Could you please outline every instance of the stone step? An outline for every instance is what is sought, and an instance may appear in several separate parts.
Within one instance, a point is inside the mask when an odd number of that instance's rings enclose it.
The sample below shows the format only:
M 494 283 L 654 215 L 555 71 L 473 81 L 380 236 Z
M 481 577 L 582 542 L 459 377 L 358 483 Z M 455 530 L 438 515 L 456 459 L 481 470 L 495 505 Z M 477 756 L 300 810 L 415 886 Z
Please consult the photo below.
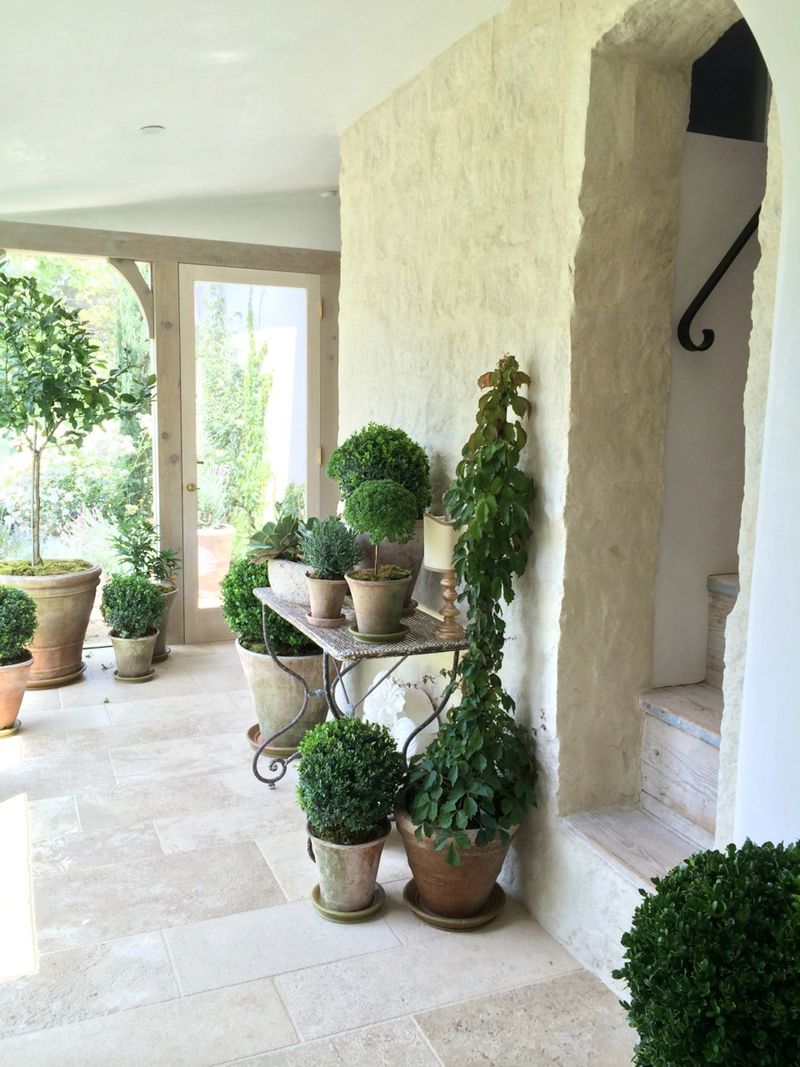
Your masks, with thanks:
M 698 850 L 696 843 L 672 829 L 655 816 L 639 807 L 627 808 L 612 808 L 581 813 L 564 818 L 561 823 L 568 832 L 579 839 L 611 865 L 628 881 L 646 889 L 652 889 L 652 878 L 661 877 Z
M 640 698 L 640 705 L 645 714 L 642 748 L 642 791 L 640 801 L 642 808 L 701 849 L 713 847 L 716 821 L 722 695 L 719 689 L 704 683 L 695 685 L 668 687 L 649 691 Z
M 721 689 L 723 680 L 725 647 L 725 629 L 728 616 L 735 604 L 739 589 L 739 574 L 720 574 L 708 576 L 707 585 L 709 596 L 708 628 L 706 666 L 706 682 Z

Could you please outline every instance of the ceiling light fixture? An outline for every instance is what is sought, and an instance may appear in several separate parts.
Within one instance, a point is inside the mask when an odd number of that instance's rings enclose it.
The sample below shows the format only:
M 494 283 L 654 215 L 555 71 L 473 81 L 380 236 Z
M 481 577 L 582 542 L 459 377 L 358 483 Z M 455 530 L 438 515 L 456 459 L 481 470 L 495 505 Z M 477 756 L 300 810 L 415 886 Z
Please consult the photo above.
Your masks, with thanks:
M 161 133 L 165 130 L 165 126 L 160 124 L 148 124 L 140 127 L 140 133 L 147 135 L 153 135 Z

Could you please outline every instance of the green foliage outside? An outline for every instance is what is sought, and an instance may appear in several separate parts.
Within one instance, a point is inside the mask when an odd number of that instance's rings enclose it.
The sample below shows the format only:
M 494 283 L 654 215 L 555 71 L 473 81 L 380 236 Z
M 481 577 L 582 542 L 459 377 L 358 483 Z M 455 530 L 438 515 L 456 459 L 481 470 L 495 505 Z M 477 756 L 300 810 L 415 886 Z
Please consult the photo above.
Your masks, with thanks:
M 376 576 L 379 568 L 379 544 L 384 540 L 395 543 L 405 543 L 412 538 L 417 517 L 417 503 L 412 493 L 402 485 L 389 478 L 365 482 L 352 492 L 345 501 L 344 516 L 348 524 L 357 531 L 368 535 L 375 549 L 373 570 Z
M 129 573 L 137 574 L 157 582 L 173 584 L 180 566 L 180 555 L 173 550 L 159 547 L 159 537 L 157 527 L 148 519 L 140 515 L 126 517 L 120 524 L 118 532 L 112 541 L 119 561 Z
M 314 578 L 330 580 L 340 579 L 361 561 L 362 551 L 357 540 L 356 532 L 350 529 L 335 516 L 331 516 L 312 525 L 301 533 L 302 560 L 309 566 Z
M 495 370 L 479 378 L 479 387 L 486 390 L 479 403 L 476 428 L 463 449 L 454 482 L 445 495 L 445 506 L 456 527 L 462 529 L 454 553 L 454 567 L 467 604 L 466 639 L 469 645 L 450 684 L 460 684 L 461 699 L 425 753 L 414 757 L 408 776 L 406 799 L 418 836 L 434 836 L 437 849 L 446 849 L 448 863 L 458 864 L 461 851 L 471 846 L 466 830 L 477 830 L 476 845 L 498 838 L 508 840 L 510 829 L 521 821 L 527 807 L 535 802 L 536 773 L 531 736 L 513 720 L 515 704 L 500 682 L 505 636 L 502 603 L 514 600 L 513 578 L 522 574 L 527 564 L 533 482 L 518 466 L 527 438 L 523 425 L 531 404 L 519 391 L 530 382 L 512 355 L 503 357 Z
M 103 588 L 101 610 L 103 618 L 113 635 L 122 638 L 137 638 L 147 636 L 158 628 L 164 608 L 164 595 L 161 589 L 151 583 L 146 577 L 139 575 L 113 575 Z
M 332 453 L 327 466 L 327 475 L 339 483 L 342 499 L 346 501 L 364 482 L 388 479 L 395 481 L 411 492 L 415 499 L 415 519 L 420 518 L 431 501 L 429 461 L 423 448 L 411 439 L 405 431 L 370 422 L 366 427 L 352 434 Z
M 37 609 L 34 599 L 23 590 L 11 586 L 0 584 L 0 666 L 10 665 L 24 661 L 29 657 L 25 647 L 33 640 L 37 622 Z
M 757 845 L 748 840 L 742 847 L 698 853 L 654 883 L 653 895 L 640 890 L 643 900 L 635 913 L 631 930 L 622 937 L 626 962 L 613 976 L 626 982 L 629 990 L 628 1019 L 640 1036 L 635 1062 L 642 1067 L 686 1067 L 690 1065 L 718 1065 L 726 1067 L 795 1067 L 800 1061 L 800 845 Z
M 341 845 L 356 844 L 376 839 L 386 833 L 388 816 L 393 810 L 405 766 L 393 737 L 385 726 L 358 719 L 344 717 L 319 724 L 306 733 L 299 745 L 301 758 L 297 794 L 300 805 L 307 817 L 312 833 L 319 838 Z
M 257 563 L 249 558 L 243 558 L 232 564 L 228 573 L 221 583 L 222 605 L 224 618 L 231 630 L 238 635 L 243 646 L 251 651 L 263 653 L 267 651 L 263 636 L 261 603 L 253 596 L 253 589 L 268 587 L 269 583 L 266 563 Z M 319 652 L 318 648 L 294 627 L 272 611 L 267 611 L 267 623 L 271 643 L 278 654 L 298 655 Z

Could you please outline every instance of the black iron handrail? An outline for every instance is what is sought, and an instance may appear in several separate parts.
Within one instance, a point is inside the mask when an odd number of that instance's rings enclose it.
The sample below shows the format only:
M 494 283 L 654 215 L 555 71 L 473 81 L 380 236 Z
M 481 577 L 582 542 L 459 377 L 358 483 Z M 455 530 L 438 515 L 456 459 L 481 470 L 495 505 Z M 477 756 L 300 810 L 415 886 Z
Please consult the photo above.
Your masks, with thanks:
M 682 347 L 688 351 L 705 351 L 711 347 L 715 338 L 715 332 L 710 329 L 703 329 L 703 339 L 699 344 L 693 341 L 691 335 L 691 325 L 696 315 L 757 228 L 761 209 L 760 205 L 686 310 L 677 327 L 677 336 Z

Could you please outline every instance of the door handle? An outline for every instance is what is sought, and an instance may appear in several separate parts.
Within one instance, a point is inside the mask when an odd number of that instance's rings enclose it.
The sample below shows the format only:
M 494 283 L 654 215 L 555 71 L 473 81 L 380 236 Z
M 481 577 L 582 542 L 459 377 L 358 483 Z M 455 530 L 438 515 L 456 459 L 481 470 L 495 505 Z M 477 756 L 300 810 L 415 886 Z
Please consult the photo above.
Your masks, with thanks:
M 192 482 L 188 482 L 190 483 L 186 483 L 185 488 L 188 492 L 195 492 L 198 488 L 197 484 Z

